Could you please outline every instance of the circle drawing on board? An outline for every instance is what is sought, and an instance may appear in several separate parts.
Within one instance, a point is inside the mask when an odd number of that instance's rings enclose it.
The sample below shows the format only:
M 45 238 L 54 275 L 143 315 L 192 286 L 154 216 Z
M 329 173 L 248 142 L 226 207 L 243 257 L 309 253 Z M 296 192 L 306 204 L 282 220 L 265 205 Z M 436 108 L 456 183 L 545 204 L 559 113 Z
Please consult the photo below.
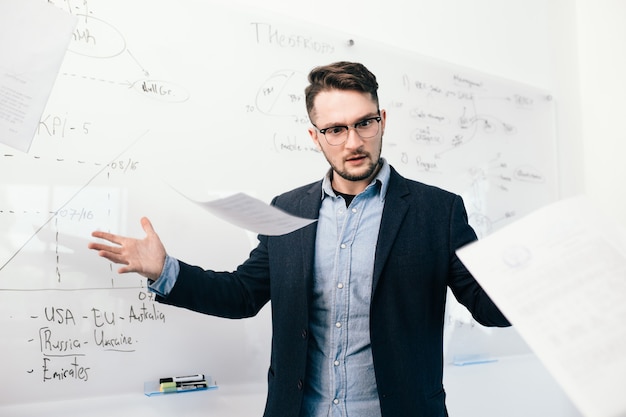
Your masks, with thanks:
M 95 58 L 111 58 L 120 55 L 126 48 L 126 42 L 122 34 L 114 27 L 110 24 L 104 21 L 94 17 L 82 15 L 76 15 L 79 17 L 78 22 L 73 34 L 68 50 L 79 55 Z
M 256 97 L 256 107 L 262 114 L 277 116 L 293 116 L 301 113 L 304 106 L 304 92 L 302 88 L 304 84 L 304 79 L 302 74 L 296 71 L 290 70 L 280 70 L 273 73 L 264 83 L 258 91 Z

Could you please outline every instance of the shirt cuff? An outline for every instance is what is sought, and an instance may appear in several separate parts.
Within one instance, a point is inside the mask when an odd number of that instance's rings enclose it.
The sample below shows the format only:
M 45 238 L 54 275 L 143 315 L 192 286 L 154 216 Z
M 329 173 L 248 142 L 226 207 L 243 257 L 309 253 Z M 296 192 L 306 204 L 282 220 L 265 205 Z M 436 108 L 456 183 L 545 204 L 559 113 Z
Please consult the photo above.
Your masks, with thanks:
M 148 286 L 148 290 L 162 297 L 167 297 L 174 286 L 180 270 L 180 266 L 178 260 L 168 255 L 166 255 L 165 261 L 162 273 L 156 281 L 149 281 Z

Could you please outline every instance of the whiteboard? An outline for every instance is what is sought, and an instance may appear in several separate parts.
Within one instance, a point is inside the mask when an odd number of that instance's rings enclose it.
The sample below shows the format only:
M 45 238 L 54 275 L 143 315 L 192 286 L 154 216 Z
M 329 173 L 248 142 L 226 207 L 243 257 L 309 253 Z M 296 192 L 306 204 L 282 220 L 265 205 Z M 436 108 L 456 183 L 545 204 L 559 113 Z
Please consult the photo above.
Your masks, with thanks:
M 361 61 L 378 76 L 380 103 L 389 115 L 382 154 L 402 175 L 456 192 L 464 198 L 472 224 L 480 237 L 557 198 L 554 104 L 547 92 L 528 86 L 318 26 L 259 11 L 239 10 L 208 1 L 184 0 L 176 2 L 93 0 L 79 4 L 54 0 L 54 4 L 79 17 L 79 23 L 28 154 L 0 145 L 0 308 L 2 371 L 12 385 L 0 392 L 0 404 L 63 399 L 140 391 L 144 382 L 168 375 L 206 372 L 222 383 L 264 382 L 271 339 L 268 307 L 255 318 L 237 321 L 214 318 L 155 303 L 139 275 L 117 275 L 116 267 L 86 249 L 92 229 L 140 237 L 139 217 L 149 216 L 171 255 L 206 268 L 231 270 L 248 255 L 256 238 L 212 216 L 179 195 L 174 189 L 201 200 L 242 191 L 267 202 L 278 193 L 322 178 L 328 165 L 309 139 L 303 91 L 310 68 L 339 60 Z M 445 346 L 449 354 L 510 354 L 526 347 L 511 334 L 484 330 L 451 305 Z

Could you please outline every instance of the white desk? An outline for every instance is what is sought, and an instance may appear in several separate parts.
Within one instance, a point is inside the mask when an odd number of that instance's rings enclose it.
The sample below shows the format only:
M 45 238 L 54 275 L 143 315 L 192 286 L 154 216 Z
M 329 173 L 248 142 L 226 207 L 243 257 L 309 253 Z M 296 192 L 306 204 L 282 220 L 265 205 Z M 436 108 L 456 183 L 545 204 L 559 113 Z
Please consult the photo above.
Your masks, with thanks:
M 170 417 L 174 416 L 199 417 L 261 416 L 264 408 L 266 395 L 266 385 L 239 385 L 237 386 L 221 386 L 215 390 L 147 397 L 140 390 L 136 392 L 118 396 L 95 397 L 69 401 L 46 402 L 8 406 L 0 406 L 0 417 L 7 417 L 125 417 Z
M 582 417 L 534 354 L 501 358 L 497 362 L 477 365 L 457 366 L 448 365 L 445 369 L 444 383 L 447 393 L 447 405 L 451 417 Z M 118 396 L 88 398 L 77 400 L 26 404 L 0 407 L 0 417 L 87 417 L 142 417 L 163 416 L 208 417 L 261 416 L 264 408 L 266 393 L 266 385 L 222 385 L 216 390 L 148 397 L 141 391 Z
M 583 417 L 536 356 L 531 354 L 499 358 L 497 362 L 462 366 L 446 365 L 444 373 L 444 384 L 447 394 L 447 406 L 450 417 Z

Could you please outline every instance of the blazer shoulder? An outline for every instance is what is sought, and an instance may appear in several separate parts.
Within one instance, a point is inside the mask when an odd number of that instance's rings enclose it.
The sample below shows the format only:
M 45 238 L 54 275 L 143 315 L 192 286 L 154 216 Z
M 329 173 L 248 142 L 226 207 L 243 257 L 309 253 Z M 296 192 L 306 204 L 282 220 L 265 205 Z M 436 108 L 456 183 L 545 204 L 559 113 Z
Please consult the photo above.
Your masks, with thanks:
M 283 193 L 273 198 L 271 204 L 281 209 L 293 214 L 305 217 L 315 216 L 321 202 L 322 182 L 321 180 L 305 185 L 299 187 Z

